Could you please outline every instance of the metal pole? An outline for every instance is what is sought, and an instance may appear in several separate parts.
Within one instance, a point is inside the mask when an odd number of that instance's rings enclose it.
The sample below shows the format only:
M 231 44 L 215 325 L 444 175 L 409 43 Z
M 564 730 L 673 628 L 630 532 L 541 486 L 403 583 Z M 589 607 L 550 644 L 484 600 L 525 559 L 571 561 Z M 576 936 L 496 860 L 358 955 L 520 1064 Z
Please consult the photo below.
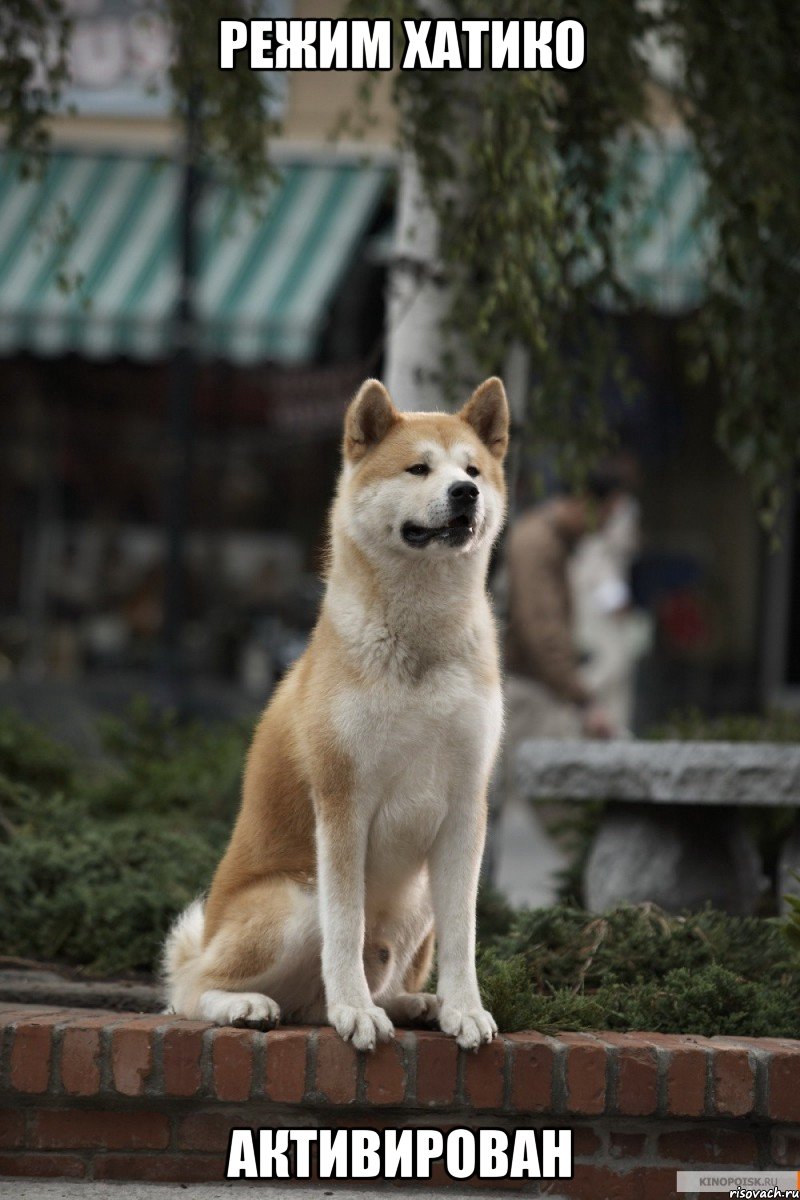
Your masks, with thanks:
M 185 615 L 186 593 L 185 545 L 188 523 L 193 431 L 193 412 L 197 370 L 195 341 L 196 337 L 195 287 L 197 271 L 197 240 L 196 215 L 202 181 L 199 160 L 201 139 L 200 98 L 195 87 L 190 91 L 187 104 L 179 227 L 179 288 L 173 328 L 173 344 L 169 378 L 166 448 L 166 563 L 164 589 L 164 613 L 160 672 L 163 703 L 181 714 L 186 708 L 186 685 L 182 652 L 182 634 Z

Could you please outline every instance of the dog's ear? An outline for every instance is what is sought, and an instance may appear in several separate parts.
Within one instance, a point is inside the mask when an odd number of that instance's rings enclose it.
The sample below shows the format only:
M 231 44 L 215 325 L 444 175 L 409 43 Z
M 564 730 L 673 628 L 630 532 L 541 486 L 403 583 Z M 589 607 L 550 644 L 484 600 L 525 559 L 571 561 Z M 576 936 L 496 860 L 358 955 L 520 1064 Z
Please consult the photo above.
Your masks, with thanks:
M 387 391 L 381 382 L 375 379 L 369 379 L 364 382 L 347 410 L 344 429 L 344 454 L 349 461 L 356 462 L 383 439 L 388 432 L 401 418 L 400 414 L 395 408 Z
M 498 377 L 491 377 L 480 385 L 458 415 L 473 428 L 481 440 L 495 457 L 502 460 L 506 454 L 509 438 L 509 408 L 503 383 Z

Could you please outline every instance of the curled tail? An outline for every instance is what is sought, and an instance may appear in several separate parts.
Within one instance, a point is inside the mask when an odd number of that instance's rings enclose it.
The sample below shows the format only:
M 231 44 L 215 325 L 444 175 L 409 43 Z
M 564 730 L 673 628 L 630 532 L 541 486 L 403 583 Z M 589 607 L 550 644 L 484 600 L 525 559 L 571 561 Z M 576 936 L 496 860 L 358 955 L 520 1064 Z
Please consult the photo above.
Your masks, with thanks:
M 161 972 L 167 1005 L 170 1010 L 187 1015 L 187 991 L 194 991 L 193 985 L 203 948 L 204 922 L 204 901 L 197 898 L 175 920 L 167 935 L 162 955 Z

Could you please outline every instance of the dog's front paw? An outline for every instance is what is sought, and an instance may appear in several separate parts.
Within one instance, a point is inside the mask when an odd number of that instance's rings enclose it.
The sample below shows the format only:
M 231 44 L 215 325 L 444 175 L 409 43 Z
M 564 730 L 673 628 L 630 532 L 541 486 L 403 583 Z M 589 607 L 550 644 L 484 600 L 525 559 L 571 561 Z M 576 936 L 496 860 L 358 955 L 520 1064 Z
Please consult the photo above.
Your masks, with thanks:
M 374 1050 L 377 1041 L 388 1041 L 395 1035 L 392 1023 L 385 1011 L 381 1007 L 373 1006 L 356 1007 L 344 1004 L 334 1004 L 328 1008 L 328 1018 L 330 1023 L 345 1041 L 350 1041 L 356 1049 L 363 1051 Z
M 490 1042 L 497 1033 L 497 1025 L 490 1013 L 480 1007 L 462 1007 L 444 1002 L 441 1006 L 439 1013 L 439 1024 L 442 1031 L 455 1037 L 459 1046 L 467 1050 L 476 1050 L 482 1042 Z

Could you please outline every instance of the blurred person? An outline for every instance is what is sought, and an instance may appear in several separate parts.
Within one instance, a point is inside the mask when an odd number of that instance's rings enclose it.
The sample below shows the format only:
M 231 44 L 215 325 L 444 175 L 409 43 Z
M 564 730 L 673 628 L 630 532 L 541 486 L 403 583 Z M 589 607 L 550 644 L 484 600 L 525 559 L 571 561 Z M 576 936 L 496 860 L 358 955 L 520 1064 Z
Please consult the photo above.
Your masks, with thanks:
M 505 648 L 507 721 L 505 742 L 510 746 L 522 737 L 612 737 L 618 728 L 581 672 L 575 636 L 573 596 L 569 562 L 588 533 L 604 529 L 625 491 L 619 472 L 609 469 L 591 474 L 585 494 L 562 493 L 522 514 L 510 531 L 507 552 L 508 624 Z
M 570 562 L 570 578 L 575 618 L 575 636 L 581 662 L 580 673 L 585 684 L 619 732 L 631 730 L 636 667 L 652 642 L 652 620 L 646 612 L 633 606 L 630 579 L 632 563 L 641 546 L 640 504 L 632 493 L 619 496 L 604 527 L 583 538 Z
M 507 541 L 505 581 L 508 622 L 505 644 L 505 729 L 502 753 L 492 790 L 489 838 L 485 872 L 513 906 L 538 907 L 556 902 L 558 873 L 566 866 L 565 853 L 548 830 L 540 812 L 528 805 L 515 782 L 515 758 L 520 743 L 527 738 L 610 738 L 618 732 L 615 723 L 581 674 L 575 636 L 572 591 L 569 570 L 571 557 L 590 531 L 604 527 L 625 490 L 622 481 L 614 471 L 592 474 L 585 495 L 562 493 L 523 513 L 511 527 Z

